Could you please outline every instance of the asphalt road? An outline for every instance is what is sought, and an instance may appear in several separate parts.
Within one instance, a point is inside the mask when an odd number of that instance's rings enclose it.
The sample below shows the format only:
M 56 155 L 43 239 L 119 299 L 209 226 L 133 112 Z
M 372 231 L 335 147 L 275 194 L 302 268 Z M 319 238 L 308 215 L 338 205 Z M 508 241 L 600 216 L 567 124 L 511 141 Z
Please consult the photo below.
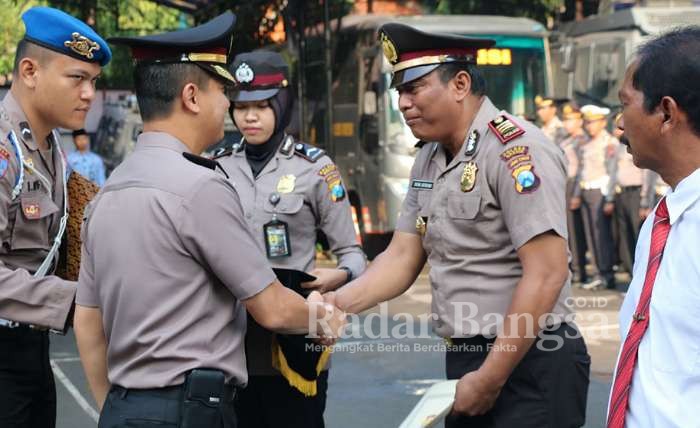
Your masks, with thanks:
M 377 339 L 364 337 L 347 339 L 339 343 L 338 351 L 334 353 L 329 385 L 326 424 L 328 428 L 348 428 L 352 427 L 375 428 L 396 427 L 406 417 L 428 387 L 437 381 L 444 380 L 444 354 L 417 349 L 415 345 L 427 347 L 442 343 L 437 337 L 431 335 L 420 339 Z M 619 343 L 617 328 L 617 311 L 621 302 L 621 293 L 612 291 L 589 292 L 577 290 L 574 295 L 578 316 L 577 321 L 586 339 L 592 359 L 592 379 L 589 392 L 587 420 L 586 428 L 603 427 L 612 371 Z M 78 357 L 74 338 L 71 334 L 64 337 L 53 337 L 51 357 L 54 365 L 58 395 L 58 428 L 96 427 L 97 414 Z M 388 314 L 405 313 L 416 315 L 430 312 L 430 287 L 424 273 L 405 295 L 389 303 Z M 396 325 L 395 321 L 388 324 L 389 332 Z M 372 311 L 360 318 L 363 323 L 366 318 Z

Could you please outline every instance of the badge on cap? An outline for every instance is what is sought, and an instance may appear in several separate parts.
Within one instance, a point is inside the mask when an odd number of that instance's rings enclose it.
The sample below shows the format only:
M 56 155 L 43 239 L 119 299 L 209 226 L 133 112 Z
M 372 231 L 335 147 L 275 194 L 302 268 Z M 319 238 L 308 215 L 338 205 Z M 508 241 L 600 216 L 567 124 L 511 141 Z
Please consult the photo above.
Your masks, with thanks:
M 467 145 L 465 153 L 466 156 L 472 156 L 476 151 L 478 144 L 478 143 L 480 136 L 479 132 L 477 130 L 473 130 L 470 134 L 467 141 Z
M 277 192 L 282 193 L 280 194 L 290 193 L 294 190 L 296 177 L 290 173 L 289 175 L 285 175 L 280 178 L 277 184 Z
M 472 161 L 468 161 L 465 165 L 461 178 L 460 183 L 460 187 L 463 192 L 470 192 L 474 187 L 476 183 L 476 179 L 478 170 L 478 167 L 476 163 Z
M 242 83 L 249 83 L 253 81 L 255 76 L 253 70 L 249 65 L 244 62 L 239 65 L 235 72 L 235 78 L 237 82 Z
M 93 59 L 94 56 L 93 51 L 101 50 L 98 43 L 91 40 L 77 32 L 73 32 L 71 36 L 72 36 L 72 40 L 68 40 L 64 42 L 64 45 L 69 48 L 74 52 L 89 59 Z
M 381 41 L 384 54 L 388 61 L 393 64 L 398 60 L 398 55 L 395 47 L 393 43 L 389 37 L 385 33 L 381 33 Z
M 424 236 L 427 230 L 427 224 L 426 220 L 427 219 L 422 216 L 418 216 L 416 219 L 416 229 L 418 233 L 422 236 Z

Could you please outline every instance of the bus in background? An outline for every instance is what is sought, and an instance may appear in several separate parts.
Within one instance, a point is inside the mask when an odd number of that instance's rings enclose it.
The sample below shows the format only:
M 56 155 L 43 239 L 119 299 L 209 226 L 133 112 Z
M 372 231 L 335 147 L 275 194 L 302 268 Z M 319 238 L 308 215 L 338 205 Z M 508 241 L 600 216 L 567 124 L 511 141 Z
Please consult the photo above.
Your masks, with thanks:
M 627 62 L 632 56 L 636 48 L 647 38 L 679 26 L 700 23 L 700 5 L 695 0 L 645 0 L 646 6 L 638 6 L 633 3 L 610 1 L 600 7 L 598 14 L 579 21 L 562 24 L 558 30 L 552 33 L 551 43 L 553 64 L 554 82 L 553 92 L 556 97 L 573 99 L 581 105 L 592 103 L 614 108 L 619 105 L 618 93 L 623 80 Z
M 398 92 L 389 88 L 391 77 L 389 64 L 384 58 L 377 36 L 378 27 L 387 22 L 400 22 L 428 32 L 440 32 L 496 39 L 495 47 L 478 51 L 478 65 L 482 67 L 487 81 L 487 94 L 497 107 L 531 120 L 535 117 L 533 99 L 538 94 L 550 94 L 551 74 L 547 31 L 542 25 L 532 19 L 495 16 L 448 15 L 401 16 L 351 15 L 343 18 L 340 30 L 333 34 L 335 46 L 333 62 L 332 119 L 331 142 L 324 142 L 324 86 L 318 82 L 324 82 L 323 43 L 322 37 L 308 38 L 304 52 L 303 81 L 309 131 L 309 142 L 317 144 L 327 150 L 339 167 L 346 182 L 349 198 L 357 217 L 360 235 L 366 252 L 371 259 L 386 247 L 396 225 L 402 202 L 408 189 L 410 171 L 417 151 L 414 146 L 417 141 L 404 121 L 398 107 Z

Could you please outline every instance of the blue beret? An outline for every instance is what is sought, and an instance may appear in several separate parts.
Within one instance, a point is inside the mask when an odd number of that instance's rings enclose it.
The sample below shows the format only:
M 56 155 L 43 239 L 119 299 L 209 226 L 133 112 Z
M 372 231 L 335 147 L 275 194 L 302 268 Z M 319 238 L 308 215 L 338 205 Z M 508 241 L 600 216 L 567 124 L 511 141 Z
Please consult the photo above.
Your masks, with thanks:
M 48 7 L 33 7 L 25 12 L 22 16 L 26 29 L 24 39 L 41 46 L 86 62 L 97 62 L 103 67 L 111 60 L 112 54 L 108 45 L 93 29 L 83 22 L 60 10 Z

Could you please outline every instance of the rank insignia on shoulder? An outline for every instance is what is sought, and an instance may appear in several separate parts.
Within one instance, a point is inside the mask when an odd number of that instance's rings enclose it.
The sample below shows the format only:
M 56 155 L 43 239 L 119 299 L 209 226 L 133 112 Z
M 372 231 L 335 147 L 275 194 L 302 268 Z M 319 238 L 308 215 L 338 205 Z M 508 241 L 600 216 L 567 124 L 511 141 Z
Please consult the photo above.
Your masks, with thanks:
M 477 130 L 473 130 L 470 134 L 468 138 L 467 143 L 465 154 L 467 156 L 471 156 L 475 153 L 477 149 L 480 136 L 479 132 Z
M 515 180 L 515 188 L 518 193 L 532 193 L 539 187 L 540 179 L 534 172 L 534 166 L 531 164 L 525 164 L 519 166 L 512 171 L 512 176 Z
M 319 159 L 325 154 L 324 150 L 314 146 L 308 144 L 302 143 L 297 143 L 294 148 L 296 154 L 311 162 L 315 162 Z
M 500 115 L 489 123 L 489 127 L 503 144 L 506 144 L 510 141 L 524 134 L 525 130 L 520 127 L 510 119 L 504 115 Z
M 226 148 L 222 147 L 222 148 L 216 150 L 213 154 L 211 158 L 212 160 L 216 160 L 225 157 L 230 156 L 234 153 L 235 149 L 233 148 Z

